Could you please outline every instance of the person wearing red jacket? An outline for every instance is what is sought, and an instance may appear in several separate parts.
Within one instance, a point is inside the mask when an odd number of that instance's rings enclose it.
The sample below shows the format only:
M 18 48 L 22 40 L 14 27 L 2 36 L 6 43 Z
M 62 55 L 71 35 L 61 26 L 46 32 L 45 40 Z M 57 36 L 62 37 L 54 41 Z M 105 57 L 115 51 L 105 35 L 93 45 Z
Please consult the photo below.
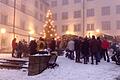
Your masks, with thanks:
M 107 62 L 111 62 L 110 61 L 108 53 L 109 43 L 105 37 L 102 42 L 102 46 L 101 44 L 102 50 L 102 54 L 104 58 L 105 62 L 106 60 L 106 56 L 107 58 Z
M 15 57 L 14 54 L 17 46 L 16 39 L 15 37 L 12 41 L 12 57 Z

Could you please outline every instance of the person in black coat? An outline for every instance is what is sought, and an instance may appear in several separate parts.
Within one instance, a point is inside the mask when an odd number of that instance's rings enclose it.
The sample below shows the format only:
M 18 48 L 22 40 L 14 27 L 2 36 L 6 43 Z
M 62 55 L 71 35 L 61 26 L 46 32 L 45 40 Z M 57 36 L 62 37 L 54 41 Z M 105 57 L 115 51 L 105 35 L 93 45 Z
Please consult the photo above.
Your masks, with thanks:
M 80 58 L 81 46 L 81 41 L 79 37 L 76 37 L 74 41 L 75 42 L 75 46 L 76 58 L 75 62 L 80 63 L 81 63 Z
M 84 60 L 84 64 L 88 64 L 86 63 L 89 62 L 89 41 L 86 37 L 82 43 L 82 44 L 81 50 L 83 55 Z
M 90 46 L 91 58 L 92 63 L 90 64 L 94 64 L 94 59 L 93 59 L 94 57 L 96 61 L 96 65 L 98 65 L 99 60 L 98 56 L 99 48 L 99 44 L 97 38 L 96 40 L 94 35 L 93 35 L 91 40 L 90 41 Z
M 23 49 L 23 45 L 21 41 L 19 41 L 19 43 L 17 45 L 17 50 L 16 48 L 17 54 L 17 58 L 22 58 Z
M 51 51 L 55 51 L 56 46 L 56 42 L 53 37 L 50 44 L 50 47 Z
M 31 40 L 33 41 L 30 41 L 29 47 L 30 55 L 32 55 L 36 54 L 37 50 L 37 44 L 35 40 Z
M 102 47 L 101 46 L 102 42 L 100 38 L 101 37 L 97 37 L 98 45 L 98 61 L 99 63 L 102 57 Z

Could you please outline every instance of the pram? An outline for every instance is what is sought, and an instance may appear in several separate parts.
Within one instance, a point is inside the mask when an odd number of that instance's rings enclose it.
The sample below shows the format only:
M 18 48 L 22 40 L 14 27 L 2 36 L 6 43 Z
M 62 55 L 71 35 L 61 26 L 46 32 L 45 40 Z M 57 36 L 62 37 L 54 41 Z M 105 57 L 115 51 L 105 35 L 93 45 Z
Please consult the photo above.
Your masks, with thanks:
M 120 65 L 120 48 L 118 46 L 113 56 L 111 57 L 112 61 L 115 61 L 117 65 Z
M 48 68 L 53 68 L 54 70 L 55 66 L 60 66 L 56 63 L 57 57 L 58 57 L 56 52 L 51 52 L 51 57 L 48 63 Z

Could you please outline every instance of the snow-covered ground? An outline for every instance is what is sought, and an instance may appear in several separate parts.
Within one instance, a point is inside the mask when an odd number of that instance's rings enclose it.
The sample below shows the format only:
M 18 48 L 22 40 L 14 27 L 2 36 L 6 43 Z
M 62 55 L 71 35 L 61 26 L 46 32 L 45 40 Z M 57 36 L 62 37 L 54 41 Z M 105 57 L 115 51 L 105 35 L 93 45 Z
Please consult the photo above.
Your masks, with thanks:
M 62 56 L 58 58 L 57 62 L 59 65 L 59 67 L 57 67 L 54 69 L 48 69 L 46 70 L 42 73 L 38 75 L 34 76 L 28 76 L 27 73 L 28 73 L 27 70 L 16 70 L 0 69 L 0 80 L 116 80 L 115 78 L 119 76 L 120 74 L 120 66 L 116 65 L 112 62 L 109 63 L 102 61 L 101 62 L 99 65 L 91 65 L 90 63 L 88 64 L 75 63 L 73 60 L 70 60 Z M 0 53 L 0 57 L 5 58 L 11 58 L 11 55 L 1 55 Z

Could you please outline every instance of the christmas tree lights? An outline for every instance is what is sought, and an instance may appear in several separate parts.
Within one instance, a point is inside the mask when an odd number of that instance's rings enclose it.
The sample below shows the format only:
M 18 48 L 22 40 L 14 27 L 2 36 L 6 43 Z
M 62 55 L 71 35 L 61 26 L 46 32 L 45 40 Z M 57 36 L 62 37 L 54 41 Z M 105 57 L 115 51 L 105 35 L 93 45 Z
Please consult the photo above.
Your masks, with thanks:
M 49 9 L 46 16 L 46 20 L 44 26 L 44 33 L 43 33 L 45 38 L 48 39 L 57 38 L 57 34 L 55 28 L 53 24 L 54 21 L 53 20 L 52 14 L 50 10 Z

